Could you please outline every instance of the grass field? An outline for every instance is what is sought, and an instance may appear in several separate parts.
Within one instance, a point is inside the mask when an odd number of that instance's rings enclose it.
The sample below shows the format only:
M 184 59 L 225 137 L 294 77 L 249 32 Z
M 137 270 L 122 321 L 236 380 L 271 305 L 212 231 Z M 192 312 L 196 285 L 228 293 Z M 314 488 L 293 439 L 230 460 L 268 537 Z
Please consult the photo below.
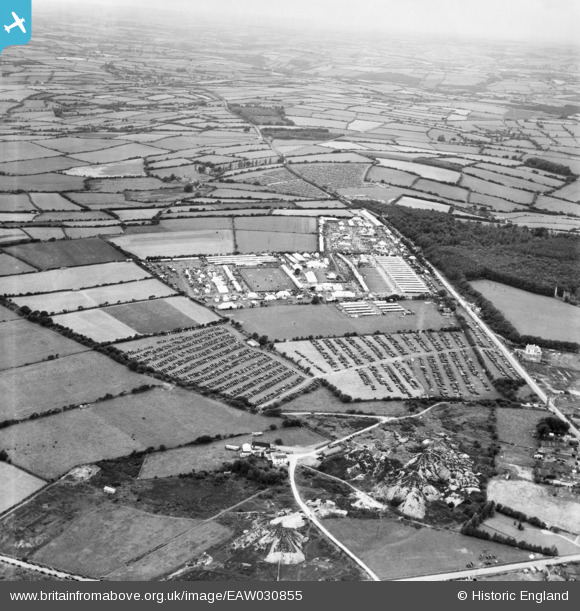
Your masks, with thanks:
M 39 362 L 56 355 L 66 356 L 86 351 L 88 348 L 39 325 L 20 319 L 0 324 L 0 345 L 2 349 L 0 353 L 0 370 L 8 369 Z
M 46 270 L 55 268 L 77 266 L 125 260 L 126 257 L 109 245 L 98 238 L 86 238 L 88 239 L 70 240 L 55 242 L 27 244 L 6 248 L 5 251 L 40 269 Z
M 50 479 L 66 473 L 74 466 L 127 455 L 134 451 L 164 445 L 170 448 L 193 441 L 204 435 L 245 434 L 266 429 L 273 423 L 280 425 L 280 420 L 251 414 L 186 390 L 173 389 L 156 389 L 135 395 L 130 395 L 95 404 L 84 409 L 73 410 L 41 420 L 30 421 L 0 430 L 0 448 L 6 448 L 13 462 L 43 477 Z M 205 445 L 184 449 L 189 450 L 205 449 Z
M 266 216 L 264 217 L 244 217 L 234 218 L 234 227 L 236 231 L 261 231 L 281 233 L 311 233 L 315 234 L 317 231 L 317 219 L 310 217 L 278 217 Z
M 524 524 L 524 530 L 520 531 L 514 519 L 496 512 L 494 516 L 486 520 L 482 526 L 481 529 L 492 534 L 496 532 L 506 536 L 512 537 L 519 541 L 524 540 L 531 544 L 547 547 L 556 546 L 560 555 L 579 553 L 580 548 L 580 544 L 575 543 L 561 535 L 535 527 L 527 523 Z
M 199 524 L 196 520 L 160 516 L 117 505 L 107 504 L 90 513 L 86 513 L 75 519 L 61 535 L 51 541 L 34 555 L 34 560 L 73 572 L 95 577 L 103 577 L 113 572 L 123 570 L 134 560 L 138 560 L 180 536 Z M 179 566 L 195 555 L 195 547 L 185 548 L 179 556 L 177 564 L 172 564 L 171 568 Z M 225 528 L 215 524 L 212 534 L 216 535 L 229 532 Z M 159 571 L 155 573 L 151 576 L 159 575 Z
M 251 333 L 256 332 L 267 335 L 269 338 L 282 340 L 297 337 L 306 337 L 310 335 L 339 336 L 355 331 L 362 334 L 369 334 L 376 331 L 389 332 L 401 330 L 437 329 L 451 325 L 452 321 L 441 316 L 434 305 L 418 301 L 400 302 L 405 307 L 415 312 L 415 316 L 370 316 L 363 318 L 351 318 L 336 307 L 329 305 L 284 306 L 236 310 L 227 314 L 234 319 L 242 323 L 245 329 Z
M 113 284 L 138 280 L 146 278 L 152 278 L 150 274 L 132 262 L 114 262 L 112 263 L 76 267 L 0 278 L 0 294 L 11 295 L 24 295 L 28 293 L 43 293 L 55 291 L 74 290 L 106 284 Z
M 110 342 L 131 337 L 137 334 L 136 330 L 130 327 L 106 312 L 103 308 L 87 310 L 58 315 L 52 317 L 55 323 L 87 337 L 98 343 L 106 342 Z
M 155 279 L 147 279 L 142 281 L 130 282 L 89 289 L 70 291 L 64 291 L 14 298 L 13 301 L 20 306 L 27 305 L 33 310 L 45 310 L 49 313 L 71 312 L 83 308 L 92 308 L 112 304 L 129 302 L 133 300 L 145 300 L 151 296 L 162 297 L 173 295 L 175 291 L 166 285 Z
M 191 327 L 220 319 L 209 310 L 183 297 L 170 297 L 172 298 L 145 301 L 106 308 L 104 312 L 140 333 L 154 333 Z
M 149 580 L 174 571 L 201 554 L 206 550 L 219 544 L 228 539 L 232 533 L 228 527 L 214 521 L 210 522 L 203 522 L 169 541 L 162 547 L 118 570 L 108 576 L 110 580 L 136 581 Z
M 0 212 L 14 212 L 31 211 L 35 209 L 30 200 L 27 194 L 18 193 L 20 194 L 1 193 L 0 196 Z
M 271 233 L 264 231 L 250 231 L 238 230 L 236 234 L 237 249 L 241 254 L 272 252 L 316 252 L 318 249 L 318 239 L 315 234 L 301 233 L 287 233 L 279 232 Z
M 59 315 L 54 318 L 54 322 L 99 342 L 108 342 L 126 338 L 139 334 L 154 333 L 192 327 L 219 319 L 213 313 L 202 306 L 196 304 L 183 297 L 173 297 L 173 298 L 142 301 L 98 309 L 86 310 Z
M 27 366 L 0 372 L 0 392 L 4 399 L 0 408 L 0 420 L 27 418 L 35 413 L 43 413 L 55 408 L 61 408 L 68 405 L 92 402 L 108 393 L 115 394 L 152 382 L 152 378 L 134 373 L 104 356 L 91 351 Z
M 139 479 L 144 479 L 173 476 L 193 471 L 213 471 L 219 469 L 224 462 L 229 462 L 238 459 L 238 454 L 225 449 L 225 444 L 230 444 L 240 446 L 245 443 L 251 443 L 253 439 L 273 443 L 279 438 L 284 442 L 279 445 L 294 446 L 307 446 L 325 442 L 326 438 L 306 428 L 299 427 L 274 430 L 274 431 L 267 430 L 270 424 L 280 425 L 277 419 L 268 418 L 269 422 L 260 423 L 263 429 L 257 428 L 257 431 L 264 430 L 264 434 L 258 438 L 246 435 L 199 446 L 192 446 L 154 453 L 147 457 L 139 475 Z
M 0 513 L 12 507 L 38 490 L 45 485 L 44 481 L 23 471 L 12 465 L 5 462 L 0 462 Z
M 0 276 L 9 276 L 37 270 L 35 268 L 9 255 L 0 252 Z
M 234 252 L 233 232 L 229 230 L 199 230 L 197 231 L 179 231 L 163 233 L 137 234 L 114 238 L 111 241 L 120 247 L 142 258 L 159 256 L 160 257 L 174 257 L 184 255 L 217 254 L 230 254 Z
M 386 416 L 400 416 L 408 413 L 402 401 L 362 401 L 354 404 L 350 403 L 344 403 L 327 389 L 322 387 L 311 393 L 302 395 L 283 405 L 283 412 L 309 412 L 311 411 L 345 413 L 349 410 L 359 410 L 367 414 Z
M 468 563 L 474 562 L 476 567 L 483 566 L 478 556 L 485 550 L 497 556 L 498 560 L 503 563 L 528 560 L 528 552 L 492 542 L 468 537 L 452 532 L 404 525 L 397 519 L 361 519 L 343 518 L 324 520 L 324 526 L 343 543 L 363 560 L 382 580 L 389 580 L 465 569 Z
M 58 193 L 34 193 L 29 196 L 36 207 L 42 210 L 81 210 L 81 207 L 71 202 Z
M 521 334 L 537 336 L 555 340 L 580 342 L 580 308 L 571 305 L 550 297 L 538 295 L 499 283 L 487 280 L 479 280 L 471 283 L 473 287 L 494 304 L 516 328 Z
M 262 267 L 260 268 L 242 268 L 239 270 L 245 282 L 252 291 L 259 292 L 269 292 L 285 290 L 295 290 L 295 286 L 287 275 L 279 268 L 272 268 Z
M 0 306 L 0 323 L 2 323 L 6 321 L 13 321 L 18 320 L 21 318 L 17 314 L 8 308 L 4 307 L 5 306 Z
M 550 526 L 554 525 L 560 528 L 576 534 L 580 534 L 580 504 L 577 497 L 559 488 L 555 496 L 551 495 L 549 488 L 532 482 L 515 480 L 507 481 L 502 478 L 492 480 L 488 486 L 488 498 L 530 516 L 536 516 Z

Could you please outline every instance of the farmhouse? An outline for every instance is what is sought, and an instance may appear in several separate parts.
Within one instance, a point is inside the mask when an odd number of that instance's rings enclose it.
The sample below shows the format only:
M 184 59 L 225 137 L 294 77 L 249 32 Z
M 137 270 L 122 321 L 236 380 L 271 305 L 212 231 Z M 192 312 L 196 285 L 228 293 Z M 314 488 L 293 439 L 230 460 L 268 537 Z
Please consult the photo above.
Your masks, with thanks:
M 540 362 L 542 357 L 542 351 L 540 347 L 536 345 L 528 344 L 525 349 L 523 353 L 523 358 L 528 361 L 535 362 Z
M 289 462 L 288 457 L 285 453 L 277 452 L 269 454 L 269 458 L 271 461 L 273 466 L 278 467 L 286 466 Z

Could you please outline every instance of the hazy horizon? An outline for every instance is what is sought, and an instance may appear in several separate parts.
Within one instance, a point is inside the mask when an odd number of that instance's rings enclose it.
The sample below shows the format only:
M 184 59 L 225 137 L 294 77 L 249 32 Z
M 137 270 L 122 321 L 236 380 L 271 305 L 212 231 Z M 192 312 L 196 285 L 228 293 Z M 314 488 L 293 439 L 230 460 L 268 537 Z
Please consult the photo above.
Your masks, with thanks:
M 162 17 L 180 16 L 183 20 L 201 17 L 219 18 L 225 21 L 270 26 L 274 25 L 293 26 L 315 30 L 345 30 L 353 33 L 360 32 L 415 34 L 525 42 L 545 44 L 580 44 L 580 3 L 576 0 L 560 0 L 556 3 L 545 0 L 489 0 L 484 4 L 474 0 L 407 0 L 404 4 L 390 0 L 296 0 L 285 3 L 268 0 L 165 0 L 162 8 L 152 0 L 83 0 L 82 7 L 74 0 L 42 0 L 42 10 L 54 6 L 75 4 L 75 8 L 86 10 L 88 6 L 106 6 L 112 9 L 138 5 L 140 16 L 150 8 L 152 19 L 157 12 Z

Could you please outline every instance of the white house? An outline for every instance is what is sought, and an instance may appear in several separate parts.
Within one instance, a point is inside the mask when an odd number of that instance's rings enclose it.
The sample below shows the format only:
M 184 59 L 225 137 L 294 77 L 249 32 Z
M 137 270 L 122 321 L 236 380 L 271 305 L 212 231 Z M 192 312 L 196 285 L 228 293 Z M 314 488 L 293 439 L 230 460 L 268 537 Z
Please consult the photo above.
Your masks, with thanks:
M 278 467 L 284 466 L 288 465 L 289 460 L 287 454 L 283 453 L 275 452 L 270 453 L 270 457 L 273 466 Z

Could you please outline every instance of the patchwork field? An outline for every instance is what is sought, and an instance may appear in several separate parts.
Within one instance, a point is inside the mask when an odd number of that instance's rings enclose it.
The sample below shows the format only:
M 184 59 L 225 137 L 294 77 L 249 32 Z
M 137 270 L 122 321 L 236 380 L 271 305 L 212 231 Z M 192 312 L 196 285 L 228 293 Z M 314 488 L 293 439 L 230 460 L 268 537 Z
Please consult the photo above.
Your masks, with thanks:
M 0 392 L 5 399 L 0 407 L 0 421 L 27 418 L 36 413 L 43 413 L 70 405 L 76 405 L 94 401 L 108 393 L 114 395 L 154 381 L 150 378 L 133 372 L 102 355 L 91 351 L 36 364 L 0 372 Z
M 531 293 L 499 283 L 487 280 L 478 280 L 470 284 L 499 309 L 521 334 L 538 336 L 554 340 L 580 342 L 580 308 L 565 303 L 557 299 Z
M 38 362 L 57 356 L 67 356 L 89 350 L 84 346 L 79 344 L 41 326 L 22 319 L 0 324 L 0 345 L 2 349 L 0 353 L 0 370 L 8 369 Z
M 117 303 L 123 303 L 148 299 L 152 297 L 166 297 L 176 294 L 174 290 L 155 279 L 145 279 L 145 280 L 80 290 L 54 292 L 16 298 L 12 300 L 19 306 L 26 305 L 33 310 L 46 311 L 50 314 L 56 314 Z
M 163 445 L 169 448 L 191 442 L 202 436 L 244 434 L 267 429 L 271 423 L 279 423 L 278 419 L 268 418 L 233 408 L 195 393 L 177 388 L 165 389 L 158 388 L 142 393 L 121 397 L 91 405 L 83 409 L 76 409 L 42 419 L 29 421 L 0 430 L 0 447 L 6 449 L 13 462 L 42 477 L 49 479 L 58 477 L 77 465 L 125 456 L 133 452 Z M 190 448 L 207 448 L 203 445 Z
M 58 242 L 38 243 L 8 247 L 4 251 L 40 269 L 46 270 L 50 269 L 111 262 L 123 260 L 127 258 L 108 244 L 97 238 L 88 238 L 76 240 L 67 240 Z
M 105 312 L 140 333 L 154 333 L 201 325 L 216 321 L 220 318 L 206 308 L 184 297 L 170 297 L 172 298 L 145 301 L 106 308 Z
M 137 265 L 131 262 L 114 262 L 110 263 L 76 267 L 0 278 L 0 294 L 11 295 L 20 295 L 42 293 L 67 290 L 75 290 L 107 284 L 114 284 L 150 278 L 150 274 Z
M 111 241 L 123 249 L 141 258 L 154 257 L 175 257 L 189 255 L 211 254 L 215 255 L 222 254 L 232 254 L 235 250 L 234 245 L 233 232 L 229 230 L 199 230 L 197 231 L 176 231 L 168 233 L 135 234 L 112 239 Z
M 389 332 L 404 330 L 439 329 L 451 325 L 451 321 L 441 316 L 434 305 L 418 301 L 404 302 L 400 304 L 416 313 L 412 316 L 370 316 L 363 318 L 352 318 L 334 306 L 329 305 L 281 306 L 273 306 L 265 308 L 234 310 L 227 314 L 235 320 L 241 322 L 246 331 L 250 333 L 256 332 L 267 335 L 271 339 L 281 340 L 320 335 L 327 336 L 338 336 L 353 332 L 362 333 L 372 333 L 376 331 Z
M 44 481 L 19 469 L 13 465 L 0 461 L 0 514 L 17 504 L 41 488 L 45 485 Z

